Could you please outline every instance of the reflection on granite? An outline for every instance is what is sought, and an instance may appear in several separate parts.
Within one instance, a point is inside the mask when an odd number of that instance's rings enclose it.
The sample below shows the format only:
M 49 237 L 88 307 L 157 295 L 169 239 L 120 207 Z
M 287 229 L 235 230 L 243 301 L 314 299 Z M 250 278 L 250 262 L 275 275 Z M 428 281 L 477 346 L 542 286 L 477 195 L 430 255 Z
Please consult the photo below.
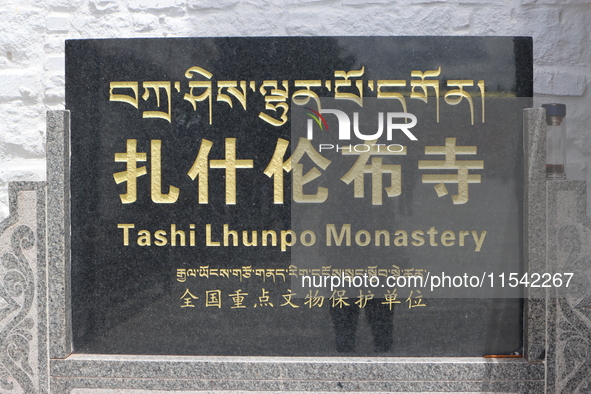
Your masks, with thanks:
M 386 308 L 387 289 L 374 289 L 372 307 L 357 309 L 358 288 L 348 292 L 337 311 L 330 293 L 309 304 L 313 291 L 294 287 L 301 277 L 289 274 L 301 250 L 254 243 L 254 231 L 294 232 L 300 207 L 318 206 L 323 222 L 315 229 L 319 240 L 327 223 L 346 223 L 345 215 L 356 211 L 374 228 L 408 229 L 410 238 L 413 229 L 446 233 L 463 230 L 467 240 L 434 243 L 425 232 L 424 247 L 409 246 L 332 248 L 319 259 L 306 259 L 314 270 L 371 267 L 428 270 L 476 274 L 523 269 L 523 198 L 522 109 L 531 105 L 531 39 L 526 37 L 238 37 L 222 38 L 70 40 L 66 43 L 66 105 L 71 114 L 72 323 L 74 351 L 79 353 L 259 356 L 482 356 L 488 354 L 523 354 L 522 302 L 515 298 L 456 299 L 452 296 L 428 299 L 416 289 L 399 294 L 401 304 Z M 288 168 L 282 165 L 300 141 L 292 135 L 297 100 L 318 104 L 314 97 L 337 98 L 368 111 L 370 99 L 388 104 L 387 111 L 407 110 L 421 120 L 415 129 L 420 141 L 408 141 L 407 153 L 384 165 L 385 183 L 390 167 L 403 166 L 400 197 L 383 198 L 383 206 L 352 196 L 352 187 L 328 172 L 340 168 L 334 160 L 320 181 L 334 183 L 326 204 L 299 204 L 289 199 L 295 186 L 283 179 Z M 458 178 L 447 186 L 423 183 L 417 163 L 431 159 L 447 164 L 448 153 L 426 157 L 426 146 L 453 149 L 459 160 L 454 171 Z M 470 180 L 460 181 L 462 161 L 470 159 Z M 68 340 L 52 346 L 54 352 L 67 354 Z M 309 198 L 318 185 L 313 182 L 301 191 Z M 54 323 L 62 331 L 67 315 Z M 67 275 L 67 261 L 59 261 Z M 271 162 L 282 164 L 273 172 Z

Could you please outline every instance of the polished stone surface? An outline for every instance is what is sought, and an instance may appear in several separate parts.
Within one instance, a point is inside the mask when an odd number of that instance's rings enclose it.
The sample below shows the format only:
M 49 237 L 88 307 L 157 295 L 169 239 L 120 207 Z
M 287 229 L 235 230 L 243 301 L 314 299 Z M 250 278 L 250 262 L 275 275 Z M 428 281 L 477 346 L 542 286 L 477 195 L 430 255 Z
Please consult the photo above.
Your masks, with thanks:
M 296 144 L 290 122 L 294 111 L 283 112 L 309 96 L 344 98 L 352 103 L 389 94 L 392 110 L 417 113 L 419 144 L 409 144 L 404 171 L 401 197 L 386 198 L 383 210 L 366 208 L 373 224 L 404 224 L 408 230 L 489 230 L 487 245 L 480 253 L 455 248 L 424 246 L 425 253 L 396 250 L 394 257 L 343 248 L 325 259 L 313 259 L 311 269 L 378 266 L 385 269 L 418 270 L 426 268 L 458 273 L 474 268 L 477 274 L 524 269 L 521 248 L 523 224 L 521 108 L 531 106 L 531 39 L 498 37 L 280 37 L 187 39 L 71 40 L 66 45 L 66 102 L 71 114 L 72 310 L 74 351 L 93 353 L 294 356 L 474 356 L 523 352 L 520 299 L 445 299 L 405 292 L 392 313 L 382 290 L 361 310 L 354 305 L 359 291 L 349 293 L 345 301 L 352 305 L 342 308 L 326 295 L 322 307 L 309 308 L 304 289 L 296 290 L 287 273 L 296 260 L 294 250 L 277 246 L 205 246 L 206 225 L 210 224 L 212 242 L 223 242 L 223 224 L 230 230 L 290 230 L 295 217 L 323 218 L 316 233 L 330 220 L 341 224 L 345 218 L 298 213 L 302 203 L 279 203 L 274 183 L 285 171 L 265 173 L 280 139 L 291 140 L 291 150 Z M 486 162 L 484 169 L 469 169 L 485 179 L 481 184 L 470 184 L 470 201 L 453 205 L 457 184 L 448 185 L 449 193 L 420 182 L 419 160 L 443 160 L 424 156 L 425 145 L 442 146 L 457 136 L 459 146 L 476 146 L 479 152 L 472 159 Z M 344 190 L 333 189 L 329 203 L 346 211 L 354 210 L 352 188 L 333 178 Z M 432 71 L 423 78 L 441 88 L 437 99 L 431 84 L 425 97 L 412 70 Z M 236 204 L 226 187 L 236 179 Z M 290 197 L 293 187 L 288 180 L 280 193 Z M 304 193 L 311 195 L 321 182 L 304 186 Z M 205 175 L 208 179 L 208 201 L 204 201 Z M 235 151 L 236 172 L 228 169 Z M 486 105 L 481 98 L 481 88 L 487 91 Z M 214 143 L 207 155 L 205 140 Z M 195 246 L 190 246 L 193 229 L 194 224 Z M 246 279 L 244 266 L 253 270 Z M 129 231 L 129 245 L 125 245 L 125 232 Z M 276 157 L 281 165 L 287 156 Z

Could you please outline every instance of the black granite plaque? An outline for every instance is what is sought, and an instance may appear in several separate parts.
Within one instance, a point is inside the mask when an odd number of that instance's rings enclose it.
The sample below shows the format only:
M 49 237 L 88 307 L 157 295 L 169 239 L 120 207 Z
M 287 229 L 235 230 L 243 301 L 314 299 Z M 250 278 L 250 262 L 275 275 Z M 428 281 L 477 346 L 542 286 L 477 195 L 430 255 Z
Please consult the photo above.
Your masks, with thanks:
M 532 51 L 530 38 L 496 37 L 277 37 L 273 38 L 220 38 L 71 40 L 66 43 L 66 103 L 71 112 L 72 308 L 75 352 L 84 353 L 295 356 L 381 355 L 396 356 L 476 356 L 519 352 L 522 345 L 522 305 L 519 292 L 500 288 L 502 278 L 507 285 L 510 273 L 522 273 L 522 109 L 532 105 Z M 433 287 L 431 276 L 477 278 L 478 286 L 459 286 L 451 291 Z M 422 277 L 427 285 L 401 285 L 400 278 Z M 379 282 L 344 286 L 345 278 Z M 340 113 L 350 120 L 348 135 Z M 343 279 L 342 286 L 330 286 L 336 277 Z

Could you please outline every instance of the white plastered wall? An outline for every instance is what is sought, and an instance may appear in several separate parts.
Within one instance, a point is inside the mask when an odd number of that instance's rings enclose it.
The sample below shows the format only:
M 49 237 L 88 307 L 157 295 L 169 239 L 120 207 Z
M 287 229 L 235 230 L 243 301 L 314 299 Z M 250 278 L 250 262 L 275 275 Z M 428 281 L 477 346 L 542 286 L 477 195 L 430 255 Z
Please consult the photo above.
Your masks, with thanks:
M 52 109 L 64 109 L 64 40 L 78 38 L 116 38 L 139 37 L 333 35 L 470 35 L 533 36 L 536 107 L 549 101 L 567 104 L 567 152 L 568 156 L 567 173 L 569 178 L 591 180 L 591 93 L 588 87 L 591 77 L 591 0 L 466 0 L 444 1 L 408 0 L 249 0 L 43 0 L 1 0 L 0 5 L 0 219 L 8 215 L 7 183 L 11 180 L 45 180 L 45 111 Z

